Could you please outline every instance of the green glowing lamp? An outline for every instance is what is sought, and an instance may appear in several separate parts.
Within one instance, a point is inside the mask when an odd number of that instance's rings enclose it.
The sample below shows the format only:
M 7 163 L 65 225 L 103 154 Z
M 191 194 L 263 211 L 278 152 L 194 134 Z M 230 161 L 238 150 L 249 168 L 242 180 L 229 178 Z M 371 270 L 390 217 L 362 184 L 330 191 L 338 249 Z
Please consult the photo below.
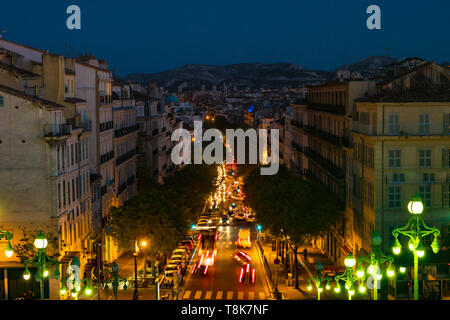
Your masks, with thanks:
M 364 274 L 364 270 L 361 265 L 360 266 L 357 271 L 356 274 L 358 278 L 363 278 L 365 273 Z
M 353 253 L 349 253 L 347 257 L 345 258 L 344 263 L 346 267 L 351 268 L 356 264 L 356 261 L 352 254 Z
M 433 253 L 437 254 L 439 252 L 440 248 L 440 246 L 438 242 L 436 237 L 435 237 L 431 245 L 431 246 Z
M 406 268 L 404 267 L 400 267 L 399 269 L 401 273 L 404 273 L 406 270 Z
M 411 214 L 415 215 L 419 215 L 422 214 L 424 208 L 423 205 L 421 197 L 417 194 L 415 194 L 412 198 L 412 199 L 408 204 L 408 210 Z
M 364 293 L 366 290 L 366 288 L 362 283 L 359 287 L 359 291 L 360 293 Z
M 310 280 L 308 280 L 308 286 L 307 287 L 308 291 L 311 291 L 312 290 L 312 286 Z
M 400 254 L 401 250 L 401 246 L 398 240 L 398 238 L 396 238 L 395 241 L 395 243 L 393 247 L 392 248 L 394 254 L 396 255 Z
M 393 277 L 395 273 L 394 269 L 392 265 L 393 264 L 390 264 L 387 270 L 387 276 L 389 277 Z
M 423 257 L 425 252 L 424 247 L 422 242 L 421 241 L 416 249 L 416 253 L 418 257 Z
M 27 266 L 26 265 L 25 270 L 23 274 L 23 278 L 26 280 L 29 280 L 31 275 Z
M 5 255 L 9 258 L 13 255 L 14 251 L 12 246 L 10 242 L 9 240 L 7 246 L 5 250 Z
M 334 291 L 337 293 L 341 292 L 340 291 L 340 286 L 338 282 L 337 282 L 334 288 Z

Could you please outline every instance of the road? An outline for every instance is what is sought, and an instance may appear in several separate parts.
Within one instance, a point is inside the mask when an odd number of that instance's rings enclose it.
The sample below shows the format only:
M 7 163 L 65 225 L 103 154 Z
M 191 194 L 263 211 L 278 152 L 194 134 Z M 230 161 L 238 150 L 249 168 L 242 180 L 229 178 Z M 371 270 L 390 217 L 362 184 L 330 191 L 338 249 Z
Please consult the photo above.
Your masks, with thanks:
M 224 299 L 252 300 L 256 299 L 261 300 L 271 297 L 266 287 L 262 265 L 255 247 L 253 244 L 255 239 L 255 234 L 252 233 L 252 249 L 239 249 L 247 253 L 251 258 L 256 268 L 256 278 L 254 284 L 244 283 L 239 283 L 240 266 L 233 258 L 233 254 L 238 250 L 236 245 L 239 228 L 244 227 L 254 228 L 253 224 L 246 223 L 234 224 L 228 227 L 218 227 L 219 236 L 217 240 L 217 256 L 214 265 L 209 268 L 206 275 L 201 275 L 191 274 L 192 264 L 188 269 L 185 281 L 184 288 L 179 295 L 179 299 L 187 300 Z

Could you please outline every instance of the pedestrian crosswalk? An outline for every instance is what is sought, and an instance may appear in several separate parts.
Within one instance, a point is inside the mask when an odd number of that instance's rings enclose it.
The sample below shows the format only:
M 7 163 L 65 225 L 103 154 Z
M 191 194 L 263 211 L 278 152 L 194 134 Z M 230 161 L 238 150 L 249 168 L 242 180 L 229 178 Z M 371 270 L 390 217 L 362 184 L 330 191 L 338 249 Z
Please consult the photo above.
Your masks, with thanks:
M 222 299 L 231 300 L 235 299 L 240 300 L 254 300 L 256 299 L 261 300 L 265 300 L 267 295 L 262 291 L 257 292 L 253 291 L 246 292 L 242 291 L 234 292 L 236 291 L 214 291 L 216 292 L 211 291 L 193 290 L 186 290 L 181 298 L 184 300 L 200 300 L 198 299 L 207 300 L 213 299 L 216 300 L 220 300 Z

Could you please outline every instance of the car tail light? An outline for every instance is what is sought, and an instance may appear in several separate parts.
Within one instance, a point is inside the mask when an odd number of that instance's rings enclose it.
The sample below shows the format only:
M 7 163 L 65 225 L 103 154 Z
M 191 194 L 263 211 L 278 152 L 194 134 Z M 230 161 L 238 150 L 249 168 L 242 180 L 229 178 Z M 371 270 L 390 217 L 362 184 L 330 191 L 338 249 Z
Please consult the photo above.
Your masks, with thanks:
M 191 274 L 192 273 L 193 274 L 195 272 L 197 265 L 196 263 L 193 267 Z
M 202 254 L 202 249 L 199 249 L 199 254 Z
M 213 253 L 213 256 L 216 256 L 217 254 L 217 249 L 215 249 Z
M 206 257 L 210 256 L 209 255 L 209 249 L 206 254 Z
M 241 268 L 240 276 L 239 279 L 239 283 L 243 282 L 242 281 L 243 274 L 244 272 L 244 268 Z
M 241 242 L 239 238 L 238 240 L 238 244 L 241 245 Z
M 252 283 L 255 283 L 255 268 L 253 268 L 252 271 Z
M 216 241 L 218 237 L 218 234 L 216 232 L 215 239 Z
M 247 274 L 248 273 L 250 268 L 250 264 L 247 264 L 246 269 Z
M 199 266 L 201 266 L 203 259 L 204 256 L 202 255 L 200 259 Z
M 208 265 L 206 265 L 204 272 L 204 274 L 206 274 L 208 269 Z

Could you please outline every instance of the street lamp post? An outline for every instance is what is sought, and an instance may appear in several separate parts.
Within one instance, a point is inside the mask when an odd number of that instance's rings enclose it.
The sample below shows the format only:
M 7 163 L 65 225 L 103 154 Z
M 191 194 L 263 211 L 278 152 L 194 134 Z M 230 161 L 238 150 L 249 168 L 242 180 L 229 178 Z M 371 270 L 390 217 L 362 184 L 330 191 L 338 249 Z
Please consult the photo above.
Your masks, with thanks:
M 391 256 L 384 255 L 380 247 L 382 242 L 382 239 L 378 231 L 375 230 L 372 234 L 370 240 L 372 249 L 369 255 L 367 256 L 357 258 L 357 260 L 359 267 L 356 272 L 357 277 L 364 281 L 365 273 L 361 263 L 365 263 L 369 264 L 367 269 L 367 273 L 370 274 L 373 279 L 373 291 L 374 295 L 373 299 L 378 301 L 378 284 L 382 277 L 381 265 L 388 262 L 389 264 L 387 271 L 388 278 L 394 275 L 393 263 L 395 259 Z M 362 283 L 360 286 L 360 291 L 364 292 L 365 289 Z
M 144 249 L 143 248 L 144 254 L 144 261 L 143 278 L 143 287 L 146 287 L 147 273 L 147 241 L 143 240 L 141 241 L 141 245 Z
M 419 300 L 418 281 L 418 258 L 423 257 L 425 252 L 423 247 L 422 238 L 431 234 L 434 234 L 434 239 L 431 245 L 432 250 L 436 255 L 439 251 L 440 247 L 437 239 L 440 234 L 439 229 L 432 227 L 428 227 L 421 216 L 423 209 L 423 205 L 421 197 L 416 193 L 412 198 L 408 205 L 408 210 L 412 215 L 408 222 L 405 226 L 394 229 L 392 233 L 395 239 L 395 243 L 393 247 L 393 253 L 397 255 L 400 254 L 401 248 L 400 242 L 398 241 L 398 237 L 400 234 L 408 237 L 409 239 L 408 245 L 414 256 L 414 300 Z
M 106 280 L 105 287 L 105 289 L 109 289 L 108 282 L 110 282 L 112 286 L 115 299 L 116 301 L 118 297 L 118 295 L 117 297 L 118 289 L 118 288 L 121 282 L 123 283 L 123 289 L 126 290 L 127 288 L 127 280 L 124 278 L 119 276 L 119 267 L 116 261 L 114 261 L 112 265 L 112 271 L 113 277 L 112 275 L 112 280 Z
M 348 300 L 351 300 L 352 295 L 356 294 L 355 293 L 355 289 L 353 284 L 355 280 L 354 273 L 353 275 L 354 270 L 353 269 L 356 263 L 356 261 L 352 254 L 350 252 L 344 261 L 346 268 L 345 272 L 343 274 L 335 276 L 335 278 L 336 284 L 334 289 L 336 293 L 340 293 L 340 288 L 339 281 L 343 281 L 348 292 Z
M 138 300 L 138 287 L 137 270 L 137 255 L 139 251 L 139 247 L 136 239 L 135 244 L 135 248 L 133 252 L 134 258 L 135 276 L 135 280 L 133 296 L 133 300 Z
M 13 255 L 14 251 L 10 241 L 12 240 L 13 235 L 11 232 L 7 231 L 1 231 L 0 229 L 0 240 L 6 239 L 8 242 L 8 243 L 5 249 L 5 255 L 9 258 Z
M 43 300 L 44 298 L 44 280 L 49 274 L 48 268 L 48 264 L 56 265 L 54 276 L 57 280 L 60 276 L 59 265 L 59 261 L 48 256 L 45 252 L 48 242 L 43 233 L 44 232 L 40 232 L 36 238 L 34 242 L 34 246 L 38 249 L 38 252 L 33 258 L 24 260 L 25 270 L 23 274 L 24 279 L 27 280 L 30 278 L 30 273 L 28 269 L 29 264 L 36 266 L 37 270 L 35 277 L 40 283 L 40 299 Z
M 320 300 L 320 296 L 322 291 L 323 291 L 323 283 L 325 283 L 325 289 L 327 290 L 331 290 L 330 279 L 329 277 L 324 277 L 322 273 L 323 269 L 323 266 L 320 260 L 316 264 L 316 269 L 317 273 L 316 277 L 308 279 L 308 285 L 307 289 L 311 292 L 312 288 L 311 282 L 313 282 L 315 285 L 317 289 L 317 300 Z

